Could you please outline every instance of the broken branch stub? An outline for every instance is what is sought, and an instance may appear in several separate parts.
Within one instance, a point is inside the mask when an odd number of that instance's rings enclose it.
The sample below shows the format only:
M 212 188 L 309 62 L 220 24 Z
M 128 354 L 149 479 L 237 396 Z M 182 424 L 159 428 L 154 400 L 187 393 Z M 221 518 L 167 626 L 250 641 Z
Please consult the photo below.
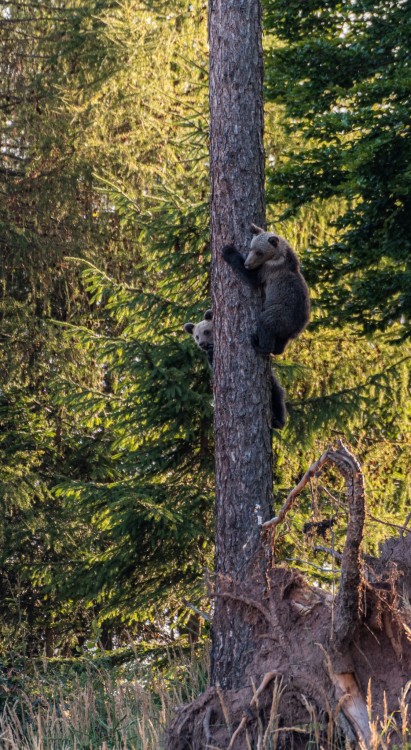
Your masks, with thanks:
M 362 572 L 362 562 L 360 553 L 365 517 L 365 499 L 364 480 L 360 464 L 342 441 L 339 441 L 335 449 L 329 447 L 318 460 L 311 465 L 297 485 L 292 489 L 277 516 L 264 523 L 262 529 L 271 531 L 277 527 L 284 519 L 311 478 L 319 474 L 327 462 L 334 464 L 345 480 L 348 511 L 348 522 L 347 535 L 341 562 L 341 575 L 339 591 L 336 603 L 332 645 L 336 655 L 345 652 L 347 644 L 351 641 L 356 627 L 359 621 L 360 603 L 363 577 Z
M 363 583 L 363 565 L 361 555 L 361 547 L 365 518 L 365 495 L 364 480 L 360 465 L 356 458 L 340 440 L 338 450 L 329 452 L 328 458 L 338 469 L 344 478 L 346 485 L 346 493 L 349 516 L 346 540 L 344 547 L 341 564 L 340 586 L 336 601 L 333 638 L 333 647 L 336 653 L 343 653 L 352 639 L 359 620 L 361 605 L 361 595 Z
M 328 448 L 317 461 L 312 464 L 299 482 L 290 492 L 278 515 L 263 524 L 262 529 L 272 531 L 282 522 L 295 503 L 299 495 L 312 477 L 318 475 L 328 461 L 333 463 L 344 478 L 346 485 L 346 494 L 348 510 L 348 522 L 347 535 L 341 562 L 341 575 L 339 592 L 337 596 L 333 635 L 333 648 L 336 654 L 345 652 L 347 644 L 351 641 L 359 619 L 362 584 L 362 562 L 360 553 L 365 517 L 365 501 L 364 480 L 359 462 L 343 443 L 339 440 L 336 449 Z

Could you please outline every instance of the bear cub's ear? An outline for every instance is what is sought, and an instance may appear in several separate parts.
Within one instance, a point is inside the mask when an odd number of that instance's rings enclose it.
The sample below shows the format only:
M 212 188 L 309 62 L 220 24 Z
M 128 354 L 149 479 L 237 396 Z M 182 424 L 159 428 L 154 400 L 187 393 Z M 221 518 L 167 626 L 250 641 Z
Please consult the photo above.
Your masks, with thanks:
M 279 243 L 279 239 L 277 236 L 273 236 L 268 238 L 268 241 L 272 246 L 277 247 Z
M 213 314 L 211 309 L 210 309 L 205 312 L 204 317 L 205 320 L 212 320 Z
M 183 327 L 184 331 L 190 334 L 192 334 L 194 329 L 195 324 L 188 322 L 189 323 L 185 323 Z
M 251 233 L 256 235 L 261 234 L 265 232 L 265 230 L 261 228 L 254 224 L 251 224 L 250 229 Z

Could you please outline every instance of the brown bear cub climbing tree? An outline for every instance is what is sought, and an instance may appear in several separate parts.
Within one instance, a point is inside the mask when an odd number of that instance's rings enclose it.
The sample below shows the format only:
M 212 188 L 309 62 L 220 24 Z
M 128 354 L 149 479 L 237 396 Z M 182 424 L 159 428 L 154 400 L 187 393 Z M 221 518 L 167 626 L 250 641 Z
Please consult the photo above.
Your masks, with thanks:
M 260 354 L 282 354 L 289 340 L 297 337 L 304 329 L 308 323 L 310 307 L 308 289 L 304 278 L 301 273 L 297 256 L 285 239 L 271 232 L 267 232 L 252 223 L 251 230 L 255 235 L 245 258 L 233 245 L 226 245 L 222 251 L 223 258 L 243 280 L 253 288 L 263 287 L 264 293 L 263 309 L 257 323 L 257 329 L 252 338 L 253 347 Z

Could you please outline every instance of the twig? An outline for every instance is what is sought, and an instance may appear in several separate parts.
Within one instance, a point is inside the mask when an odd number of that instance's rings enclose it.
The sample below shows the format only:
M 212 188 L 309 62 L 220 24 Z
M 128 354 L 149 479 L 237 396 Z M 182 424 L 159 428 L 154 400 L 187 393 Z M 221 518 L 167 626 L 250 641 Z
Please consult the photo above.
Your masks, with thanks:
M 206 710 L 203 722 L 203 727 L 205 738 L 207 745 L 208 747 L 210 742 L 211 737 L 210 730 L 210 722 L 212 710 L 211 706 L 208 706 Z
M 404 523 L 403 528 L 403 532 L 402 536 L 406 531 L 407 530 L 406 528 L 411 518 L 411 511 L 410 511 L 407 516 Z
M 341 500 L 333 495 L 328 488 L 323 485 L 319 485 L 318 489 L 322 491 L 339 507 L 341 507 L 343 504 Z
M 294 562 L 300 565 L 304 565 L 309 566 L 323 573 L 328 574 L 333 571 L 329 568 L 327 569 L 320 565 L 317 565 L 308 560 L 302 558 L 290 557 L 286 557 L 281 559 L 286 562 Z
M 319 545 L 315 546 L 314 550 L 315 552 L 319 551 L 324 552 L 331 555 L 337 559 L 337 560 L 341 560 L 342 558 L 342 554 L 331 548 L 326 547 Z
M 383 520 L 378 518 L 371 514 L 372 513 L 366 512 L 367 518 L 368 518 L 374 522 L 399 530 L 403 534 L 406 530 L 406 526 L 408 522 L 408 516 L 407 518 L 404 525 L 401 526 L 392 522 Z
M 250 707 L 254 705 L 258 699 L 261 694 L 269 683 L 274 677 L 278 676 L 278 671 L 270 671 L 265 674 L 261 683 L 257 690 L 254 694 L 252 699 L 250 703 Z
M 182 602 L 186 608 L 193 610 L 192 611 L 208 622 L 212 622 L 212 620 L 211 616 L 210 616 L 199 609 L 194 605 L 190 602 L 184 598 L 183 597 Z
M 225 722 L 227 728 L 229 732 L 232 732 L 232 727 L 230 718 L 227 706 L 225 702 L 223 693 L 220 687 L 216 686 L 216 690 L 219 700 L 224 717 Z
M 277 516 L 262 524 L 262 528 L 266 529 L 274 527 L 274 528 L 283 521 L 287 513 L 288 513 L 297 497 L 305 487 L 309 480 L 319 472 L 327 461 L 331 449 L 329 447 L 318 460 L 311 465 L 297 485 L 291 491 Z
M 217 597 L 226 598 L 246 604 L 251 607 L 257 609 L 264 617 L 269 623 L 275 627 L 278 624 L 273 622 L 270 612 L 262 605 L 258 602 L 250 599 L 246 597 L 237 595 L 231 594 L 227 592 L 213 592 L 212 596 Z
M 237 737 L 241 732 L 244 728 L 248 721 L 249 717 L 245 714 L 244 714 L 241 720 L 239 725 L 233 734 L 230 740 L 230 742 L 227 748 L 227 750 L 232 750 L 235 741 Z

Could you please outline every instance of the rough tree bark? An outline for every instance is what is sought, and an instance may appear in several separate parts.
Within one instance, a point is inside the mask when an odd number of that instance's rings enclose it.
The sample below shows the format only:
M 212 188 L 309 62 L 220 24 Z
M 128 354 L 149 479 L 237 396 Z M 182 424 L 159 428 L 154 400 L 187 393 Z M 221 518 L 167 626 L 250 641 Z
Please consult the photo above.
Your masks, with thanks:
M 216 487 L 216 605 L 213 632 L 211 681 L 227 689 L 242 684 L 245 666 L 254 646 L 251 628 L 244 625 L 229 600 L 218 596 L 222 579 L 241 582 L 265 564 L 258 553 L 260 542 L 259 515 L 265 520 L 269 517 L 272 493 L 272 460 L 270 420 L 269 360 L 255 355 L 250 341 L 262 303 L 261 294 L 244 286 L 221 258 L 221 247 L 228 242 L 246 250 L 251 239 L 250 226 L 252 222 L 265 226 L 263 129 L 263 78 L 261 12 L 261 0 L 211 0 L 209 8 L 210 78 L 210 149 L 212 280 L 214 316 L 214 403 Z

